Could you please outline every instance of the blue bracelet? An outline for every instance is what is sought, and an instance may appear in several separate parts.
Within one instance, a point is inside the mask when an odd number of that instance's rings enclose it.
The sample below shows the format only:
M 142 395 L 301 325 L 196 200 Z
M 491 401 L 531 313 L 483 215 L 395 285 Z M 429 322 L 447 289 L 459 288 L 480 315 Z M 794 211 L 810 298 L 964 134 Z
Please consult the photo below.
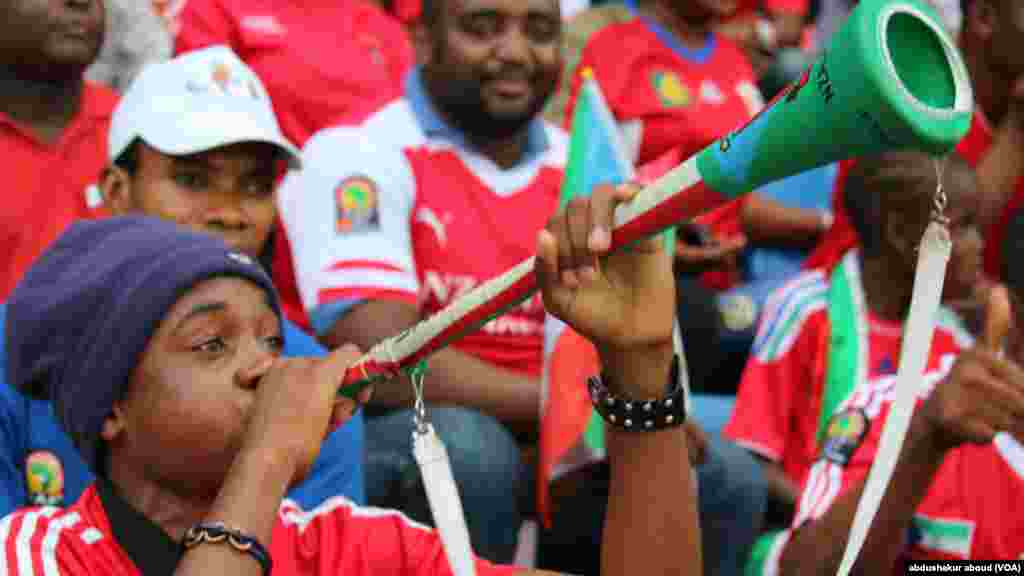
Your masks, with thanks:
M 256 539 L 246 535 L 239 530 L 231 528 L 220 522 L 200 523 L 188 529 L 183 540 L 183 546 L 186 551 L 204 543 L 218 544 L 226 543 L 236 551 L 250 555 L 259 563 L 265 576 L 271 576 L 272 562 L 269 554 L 263 545 L 259 543 Z

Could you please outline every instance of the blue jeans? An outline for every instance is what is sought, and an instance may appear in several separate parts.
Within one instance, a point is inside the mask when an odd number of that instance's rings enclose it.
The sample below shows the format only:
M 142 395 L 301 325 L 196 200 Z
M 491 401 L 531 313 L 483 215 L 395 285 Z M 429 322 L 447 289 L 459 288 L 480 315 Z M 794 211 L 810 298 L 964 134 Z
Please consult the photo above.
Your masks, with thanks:
M 493 562 L 508 563 L 512 561 L 516 548 L 519 528 L 523 519 L 519 506 L 529 487 L 530 480 L 515 439 L 502 424 L 489 416 L 464 407 L 427 407 L 428 418 L 446 447 L 466 518 L 472 544 L 476 554 Z M 400 410 L 365 419 L 365 484 L 368 503 L 372 506 L 399 510 L 418 522 L 433 525 L 432 517 L 417 465 L 412 453 L 411 439 L 413 416 L 412 410 Z

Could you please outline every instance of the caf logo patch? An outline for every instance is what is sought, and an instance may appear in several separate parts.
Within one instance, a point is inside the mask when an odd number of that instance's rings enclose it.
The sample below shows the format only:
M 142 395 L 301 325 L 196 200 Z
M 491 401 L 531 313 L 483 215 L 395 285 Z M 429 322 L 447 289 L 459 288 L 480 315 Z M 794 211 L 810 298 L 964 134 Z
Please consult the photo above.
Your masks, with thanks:
M 371 230 L 378 228 L 380 223 L 378 210 L 379 198 L 379 191 L 374 181 L 365 176 L 357 175 L 344 179 L 334 190 L 336 209 L 336 230 L 338 234 L 346 234 Z
M 833 415 L 828 424 L 822 446 L 822 456 L 827 459 L 841 466 L 848 464 L 866 436 L 869 429 L 869 421 L 863 409 L 848 409 Z
M 719 306 L 722 319 L 725 325 L 730 331 L 739 332 L 745 331 L 754 325 L 757 314 L 756 305 L 750 297 L 744 294 L 737 294 L 723 298 L 720 302 Z
M 652 73 L 651 80 L 654 90 L 663 106 L 670 108 L 686 107 L 690 102 L 690 94 L 685 85 L 676 74 L 670 71 L 656 71 Z
M 27 498 L 31 506 L 62 506 L 64 502 L 64 473 L 61 461 L 53 452 L 42 450 L 30 452 L 25 461 L 25 474 Z

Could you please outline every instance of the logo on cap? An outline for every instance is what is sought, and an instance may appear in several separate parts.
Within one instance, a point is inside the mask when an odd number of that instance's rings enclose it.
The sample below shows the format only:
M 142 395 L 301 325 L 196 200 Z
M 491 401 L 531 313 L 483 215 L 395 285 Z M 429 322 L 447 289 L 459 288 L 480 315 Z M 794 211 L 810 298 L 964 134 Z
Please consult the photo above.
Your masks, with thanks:
M 336 215 L 336 233 L 343 234 L 371 230 L 379 227 L 379 220 L 378 207 L 379 195 L 377 187 L 374 181 L 364 175 L 357 175 L 344 179 L 335 189 Z
M 857 449 L 862 443 L 869 428 L 869 421 L 864 411 L 860 409 L 848 409 L 834 415 L 829 421 L 822 447 L 822 456 L 827 459 L 841 466 L 845 466 L 852 458 Z
M 25 463 L 26 492 L 29 503 L 34 506 L 63 506 L 64 494 L 64 473 L 61 460 L 51 451 L 40 450 L 31 452 L 26 458 Z
M 189 91 L 196 93 L 212 93 L 217 95 L 226 96 L 246 97 L 259 100 L 260 94 L 253 78 L 241 78 L 229 64 L 222 61 L 215 61 L 209 69 L 209 76 L 200 80 L 191 80 L 187 82 L 186 87 Z

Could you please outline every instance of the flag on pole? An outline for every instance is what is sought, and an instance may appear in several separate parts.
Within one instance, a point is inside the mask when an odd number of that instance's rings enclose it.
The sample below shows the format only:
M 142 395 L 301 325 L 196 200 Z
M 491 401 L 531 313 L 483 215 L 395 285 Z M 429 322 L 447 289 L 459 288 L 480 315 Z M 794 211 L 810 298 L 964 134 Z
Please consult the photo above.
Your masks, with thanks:
M 592 344 L 554 316 L 546 315 L 544 331 L 544 360 L 537 500 L 538 513 L 546 527 L 550 527 L 549 482 L 566 471 L 605 458 L 603 421 L 592 408 L 586 386 L 586 378 L 599 372 L 598 355 Z M 588 195 L 593 187 L 600 183 L 621 184 L 633 178 L 633 169 L 613 116 L 590 69 L 583 69 L 583 80 L 573 113 L 568 157 L 561 193 L 561 208 L 574 197 Z

